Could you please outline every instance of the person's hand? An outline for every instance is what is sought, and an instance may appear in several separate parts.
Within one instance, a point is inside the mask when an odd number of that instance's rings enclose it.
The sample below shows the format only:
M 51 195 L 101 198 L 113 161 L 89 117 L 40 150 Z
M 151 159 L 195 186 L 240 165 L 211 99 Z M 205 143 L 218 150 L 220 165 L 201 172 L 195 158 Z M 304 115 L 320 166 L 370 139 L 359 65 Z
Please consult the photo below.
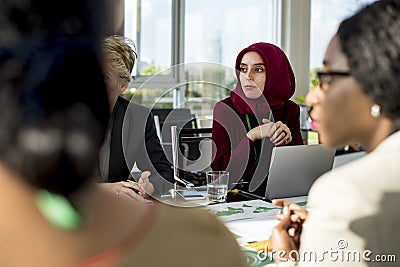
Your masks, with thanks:
M 301 230 L 297 232 L 297 236 L 291 236 L 289 233 L 289 229 L 296 227 L 298 230 L 302 226 L 297 224 L 291 221 L 291 214 L 286 210 L 283 215 L 278 225 L 274 227 L 271 235 L 269 238 L 270 243 L 273 249 L 277 253 L 274 253 L 274 257 L 275 263 L 280 263 L 278 262 L 284 261 L 299 254 L 297 253 L 292 253 L 292 251 L 298 251 L 299 247 L 299 242 Z
M 271 200 L 274 205 L 279 206 L 283 208 L 282 212 L 278 212 L 276 216 L 280 223 L 274 228 L 270 238 L 271 245 L 275 251 L 283 250 L 287 253 L 283 255 L 276 254 L 274 255 L 278 258 L 274 259 L 278 262 L 283 258 L 288 258 L 291 250 L 298 250 L 300 245 L 300 238 L 304 222 L 306 220 L 308 213 L 304 208 L 293 202 L 285 200 L 280 199 Z
M 147 202 L 144 198 L 143 196 L 145 196 L 146 192 L 137 184 L 131 182 L 125 181 L 120 181 L 122 182 L 108 183 L 101 183 L 100 186 L 101 186 L 108 190 L 113 192 L 118 195 L 125 196 L 129 197 L 137 201 L 142 202 Z M 140 193 L 135 193 L 134 189 L 138 191 Z
M 283 208 L 282 212 L 278 212 L 276 216 L 279 221 L 283 218 L 283 214 L 287 211 L 290 213 L 291 221 L 294 223 L 300 223 L 302 224 L 306 219 L 308 214 L 307 210 L 306 210 L 297 204 L 293 202 L 281 199 L 274 199 L 273 201 L 272 199 L 272 204 Z
M 149 181 L 149 177 L 151 174 L 151 172 L 149 171 L 144 171 L 141 175 L 140 179 L 139 177 L 138 185 L 145 191 L 143 195 L 144 197 L 148 197 L 154 192 L 154 188 L 153 184 Z
M 252 129 L 247 133 L 247 137 L 252 141 L 264 138 L 269 137 L 271 142 L 278 146 L 286 144 L 292 141 L 292 138 L 290 130 L 285 124 L 279 121 L 275 123 L 268 120 L 269 119 L 262 119 L 263 124 L 256 127 Z
M 274 124 L 274 128 L 275 130 L 273 134 L 270 138 L 270 141 L 276 145 L 274 146 L 278 146 L 285 145 L 291 142 L 292 141 L 292 137 L 291 132 L 287 125 L 283 123 L 280 121 L 279 121 Z M 263 123 L 264 121 L 266 119 L 263 119 Z
M 273 134 L 275 130 L 274 127 L 274 123 L 266 119 L 262 119 L 263 124 L 253 128 L 247 133 L 247 137 L 252 141 L 253 141 L 267 137 L 271 137 Z

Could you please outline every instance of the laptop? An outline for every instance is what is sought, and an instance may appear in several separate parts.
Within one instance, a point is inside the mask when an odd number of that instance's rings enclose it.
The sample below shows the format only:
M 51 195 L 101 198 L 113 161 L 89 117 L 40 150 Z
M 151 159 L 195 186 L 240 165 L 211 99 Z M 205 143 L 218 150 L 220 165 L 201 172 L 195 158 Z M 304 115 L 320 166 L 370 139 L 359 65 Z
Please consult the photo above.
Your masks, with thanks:
M 362 151 L 360 152 L 355 152 L 347 154 L 340 155 L 335 157 L 333 165 L 333 169 L 337 168 L 346 164 L 350 162 L 358 159 L 366 155 L 366 152 Z
M 329 149 L 319 144 L 317 145 L 303 145 L 295 146 L 273 147 L 268 179 L 267 182 L 265 194 L 266 199 L 272 200 L 278 198 L 285 198 L 299 196 L 307 196 L 311 186 L 318 177 L 332 169 L 335 153 L 335 149 Z

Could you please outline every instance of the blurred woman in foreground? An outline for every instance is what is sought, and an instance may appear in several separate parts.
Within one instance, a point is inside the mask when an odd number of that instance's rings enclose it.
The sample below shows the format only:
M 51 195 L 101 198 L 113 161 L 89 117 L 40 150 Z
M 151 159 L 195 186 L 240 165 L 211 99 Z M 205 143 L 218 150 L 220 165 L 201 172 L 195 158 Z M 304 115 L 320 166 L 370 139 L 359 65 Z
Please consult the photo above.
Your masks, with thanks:
M 109 106 L 105 87 L 96 49 L 98 42 L 97 26 L 102 25 L 96 18 L 106 19 L 102 15 L 102 0 L 34 1 L 0 0 L 1 29 L 0 36 L 0 209 L 1 216 L 0 225 L 0 266 L 214 266 L 245 266 L 244 258 L 231 234 L 215 217 L 199 210 L 180 209 L 156 205 L 144 206 L 122 194 L 118 195 L 105 189 L 89 180 L 97 166 L 98 150 L 104 139 L 109 117 Z

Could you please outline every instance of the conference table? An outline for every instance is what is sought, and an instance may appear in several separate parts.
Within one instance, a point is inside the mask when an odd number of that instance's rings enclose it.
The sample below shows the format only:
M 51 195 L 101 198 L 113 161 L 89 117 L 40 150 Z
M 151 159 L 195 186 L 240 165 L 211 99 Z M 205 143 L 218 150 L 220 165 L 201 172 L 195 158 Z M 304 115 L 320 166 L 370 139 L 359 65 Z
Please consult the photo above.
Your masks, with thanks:
M 164 202 L 172 205 L 194 207 L 204 209 L 212 213 L 223 222 L 226 227 L 230 230 L 238 243 L 241 247 L 246 256 L 250 266 L 264 266 L 273 262 L 272 257 L 272 253 L 267 251 L 269 244 L 267 240 L 270 237 L 273 227 L 279 223 L 275 215 L 281 208 L 273 205 L 273 204 L 264 200 L 257 199 L 253 200 L 245 199 L 234 194 L 228 193 L 228 202 L 216 204 L 210 203 L 205 200 L 184 201 L 178 197 L 173 199 L 165 200 Z M 306 208 L 307 200 L 307 196 L 300 197 L 284 198 L 296 203 Z
M 278 224 L 278 220 L 276 218 L 276 214 L 281 208 L 275 206 L 271 203 L 261 200 L 247 200 L 249 201 L 232 202 L 207 206 L 205 208 L 216 215 L 226 226 L 233 234 L 244 252 L 251 266 L 264 266 L 269 263 L 273 262 L 272 253 L 267 251 L 272 249 L 267 240 L 271 235 L 273 227 Z M 286 198 L 305 207 L 307 202 L 307 197 L 296 197 L 292 198 Z

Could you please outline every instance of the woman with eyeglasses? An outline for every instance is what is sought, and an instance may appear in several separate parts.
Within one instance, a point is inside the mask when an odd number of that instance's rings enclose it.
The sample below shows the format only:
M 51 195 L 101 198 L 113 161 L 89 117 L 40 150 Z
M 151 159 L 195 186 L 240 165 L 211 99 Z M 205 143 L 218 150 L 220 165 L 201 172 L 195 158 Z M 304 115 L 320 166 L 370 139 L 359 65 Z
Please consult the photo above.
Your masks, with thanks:
M 214 170 L 227 170 L 233 173 L 232 177 L 237 181 L 238 187 L 247 191 L 252 180 L 265 184 L 266 180 L 265 170 L 261 171 L 256 170 L 258 166 L 266 166 L 268 159 L 261 157 L 266 151 L 265 147 L 291 145 L 299 145 L 303 144 L 300 131 L 299 114 L 300 116 L 299 106 L 289 99 L 295 92 L 295 78 L 290 64 L 284 52 L 277 46 L 267 43 L 255 43 L 244 49 L 237 56 L 235 67 L 238 81 L 235 89 L 231 92 L 229 97 L 217 103 L 214 108 L 212 138 L 216 146 L 215 158 L 211 165 Z M 265 188 L 256 184 L 259 189 L 259 194 L 263 195 Z
M 399 256 L 400 238 L 398 204 L 400 200 L 400 56 L 400 2 L 396 0 L 382 0 L 367 6 L 353 16 L 343 21 L 326 49 L 323 70 L 318 73 L 319 86 L 310 93 L 307 98 L 308 104 L 314 106 L 311 114 L 314 129 L 320 131 L 322 142 L 329 147 L 334 147 L 354 141 L 359 142 L 368 154 L 362 158 L 347 164 L 319 178 L 311 189 L 308 200 L 309 214 L 296 204 L 282 200 L 274 200 L 275 204 L 283 207 L 283 212 L 277 216 L 280 222 L 274 229 L 270 239 L 273 249 L 282 252 L 275 254 L 275 261 L 287 265 L 290 258 L 300 259 L 298 265 L 339 266 L 381 266 L 386 259 L 386 266 L 396 266 L 392 255 Z

